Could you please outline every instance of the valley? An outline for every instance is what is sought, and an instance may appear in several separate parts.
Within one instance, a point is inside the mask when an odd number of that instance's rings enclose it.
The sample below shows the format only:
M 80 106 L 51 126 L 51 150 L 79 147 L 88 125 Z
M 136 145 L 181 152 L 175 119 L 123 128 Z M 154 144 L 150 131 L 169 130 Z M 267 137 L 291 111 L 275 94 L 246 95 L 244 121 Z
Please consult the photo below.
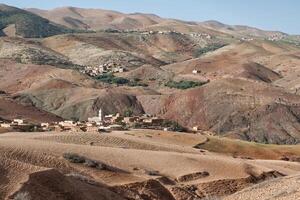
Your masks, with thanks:
M 0 138 L 0 199 L 20 199 L 22 195 L 29 199 L 119 200 L 173 200 L 224 199 L 228 200 L 247 199 L 300 199 L 299 183 L 300 157 L 300 41 L 299 36 L 276 31 L 267 31 L 252 27 L 236 25 L 228 25 L 215 21 L 194 22 L 165 18 L 152 14 L 135 13 L 129 14 L 107 10 L 64 7 L 48 10 L 33 8 L 22 9 L 0 3 L 0 119 L 1 123 Z M 61 129 L 48 129 L 22 132 L 18 129 L 3 127 L 22 119 L 32 127 L 54 126 Z M 102 115 L 107 118 L 123 118 L 113 122 L 103 119 Z M 73 124 L 66 130 L 62 124 Z M 285 192 L 287 183 L 291 183 L 290 189 Z M 151 124 L 154 120 L 161 121 L 158 125 Z

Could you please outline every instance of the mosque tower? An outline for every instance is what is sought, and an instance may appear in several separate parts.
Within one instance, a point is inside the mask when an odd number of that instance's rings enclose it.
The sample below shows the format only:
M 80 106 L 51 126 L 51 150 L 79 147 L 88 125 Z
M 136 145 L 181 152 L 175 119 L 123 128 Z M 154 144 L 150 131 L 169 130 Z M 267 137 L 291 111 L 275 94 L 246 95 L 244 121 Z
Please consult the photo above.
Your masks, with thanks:
M 101 123 L 103 120 L 103 116 L 102 109 L 100 109 L 98 113 L 98 117 Z

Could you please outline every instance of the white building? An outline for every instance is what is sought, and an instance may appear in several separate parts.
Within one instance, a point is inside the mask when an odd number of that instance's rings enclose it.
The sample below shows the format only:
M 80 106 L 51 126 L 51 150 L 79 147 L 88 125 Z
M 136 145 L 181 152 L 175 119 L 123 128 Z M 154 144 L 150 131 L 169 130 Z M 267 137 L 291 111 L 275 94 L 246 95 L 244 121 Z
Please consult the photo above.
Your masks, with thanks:
M 102 109 L 100 109 L 98 113 L 98 116 L 96 117 L 88 118 L 89 123 L 90 122 L 94 122 L 99 123 L 103 122 L 103 116 Z
M 49 123 L 41 123 L 41 127 L 49 128 L 47 127 L 49 127 Z
M 10 128 L 12 126 L 10 124 L 4 123 L 0 125 L 2 128 Z
M 20 125 L 20 124 L 24 124 L 24 120 L 22 119 L 15 119 L 14 118 L 13 123 Z
M 73 127 L 77 125 L 72 121 L 63 121 L 58 123 L 60 126 L 67 127 Z

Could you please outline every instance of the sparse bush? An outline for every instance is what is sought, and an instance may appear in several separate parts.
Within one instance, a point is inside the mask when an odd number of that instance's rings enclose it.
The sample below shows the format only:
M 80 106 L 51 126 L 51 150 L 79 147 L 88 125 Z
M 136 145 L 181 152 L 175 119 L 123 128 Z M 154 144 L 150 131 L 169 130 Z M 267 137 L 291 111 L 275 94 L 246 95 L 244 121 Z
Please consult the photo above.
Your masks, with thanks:
M 148 85 L 149 84 L 142 83 L 135 81 L 130 81 L 128 84 L 128 86 L 135 87 L 141 86 L 142 87 L 147 87 Z
M 140 79 L 136 78 L 133 80 L 129 80 L 125 78 L 119 77 L 114 76 L 112 73 L 106 73 L 108 74 L 103 74 L 99 76 L 96 77 L 96 79 L 102 82 L 108 83 L 111 84 L 123 85 L 127 85 L 131 87 L 141 86 L 143 87 L 147 87 L 148 85 L 140 82 Z
M 63 157 L 67 160 L 72 163 L 85 163 L 86 158 L 85 160 L 85 158 L 74 153 L 67 153 L 63 154 Z
M 183 89 L 187 89 L 196 87 L 201 86 L 207 83 L 202 82 L 186 81 L 180 81 L 178 82 L 174 81 L 170 81 L 166 83 L 165 86 L 170 88 Z
M 145 173 L 150 176 L 159 176 L 160 175 L 159 171 L 151 170 L 145 170 Z
M 121 77 L 114 77 L 112 81 L 112 83 L 120 85 L 123 85 L 129 83 L 129 80 Z
M 106 165 L 97 161 L 89 159 L 74 153 L 65 153 L 63 156 L 65 159 L 72 163 L 83 164 L 88 167 L 92 168 L 96 168 L 100 170 L 103 170 L 108 169 Z
M 17 194 L 13 199 L 14 200 L 31 200 L 31 198 L 28 192 L 21 192 Z
M 115 84 L 122 85 L 129 83 L 129 80 L 121 77 L 115 77 L 113 74 L 109 73 L 108 74 L 104 74 L 96 77 L 96 79 L 102 82 L 103 82 L 111 84 Z
M 137 122 L 136 122 L 132 124 L 132 128 L 137 129 L 138 129 L 142 128 L 142 124 Z
M 111 33 L 120 33 L 120 30 L 111 28 L 107 28 L 109 29 L 105 29 L 104 32 Z
M 132 117 L 134 113 L 132 108 L 129 108 L 124 111 L 124 116 L 127 117 Z
M 133 81 L 138 82 L 142 81 L 141 80 L 140 78 L 134 78 Z
M 95 168 L 99 165 L 98 164 L 96 161 L 92 160 L 86 159 L 84 163 L 84 165 L 88 167 Z

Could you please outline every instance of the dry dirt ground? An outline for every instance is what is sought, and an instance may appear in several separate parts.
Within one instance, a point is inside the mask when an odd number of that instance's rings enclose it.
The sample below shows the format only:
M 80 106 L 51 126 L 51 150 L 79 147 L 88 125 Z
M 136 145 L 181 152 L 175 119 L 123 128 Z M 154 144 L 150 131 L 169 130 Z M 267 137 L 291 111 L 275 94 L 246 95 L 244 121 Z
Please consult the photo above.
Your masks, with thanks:
M 100 133 L 8 133 L 0 135 L 0 199 L 12 199 L 17 196 L 28 195 L 32 199 L 103 199 L 107 200 L 130 199 L 139 199 L 146 200 L 150 199 L 169 200 L 201 199 L 205 197 L 215 197 L 235 199 L 249 195 L 246 188 L 262 182 L 267 184 L 266 186 L 274 188 L 291 177 L 296 176 L 300 169 L 300 163 L 275 160 L 256 160 L 218 153 L 193 147 L 208 142 L 212 139 L 202 135 L 146 130 L 133 130 L 98 134 Z M 102 164 L 103 167 L 93 168 L 83 164 L 75 164 L 69 162 L 62 156 L 66 153 L 74 153 Z M 267 199 L 260 195 L 260 189 L 256 187 L 257 199 Z M 293 187 L 297 188 L 297 179 L 292 178 Z M 277 182 L 268 182 L 276 178 L 282 178 Z M 299 197 L 296 192 L 290 197 Z M 237 139 L 232 143 L 238 143 Z M 273 195 L 272 191 L 267 190 Z M 293 149 L 289 151 L 298 151 Z

